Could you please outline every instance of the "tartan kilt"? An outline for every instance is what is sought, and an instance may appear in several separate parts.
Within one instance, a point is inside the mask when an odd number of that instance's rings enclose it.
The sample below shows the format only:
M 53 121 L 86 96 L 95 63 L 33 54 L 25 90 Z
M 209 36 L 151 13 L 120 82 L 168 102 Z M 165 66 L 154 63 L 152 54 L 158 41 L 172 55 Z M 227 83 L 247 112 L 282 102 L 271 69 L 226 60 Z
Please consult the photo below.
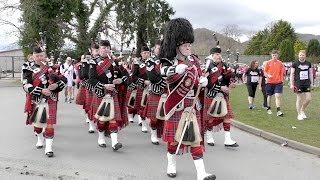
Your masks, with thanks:
M 48 100 L 49 114 L 49 118 L 47 124 L 56 124 L 57 122 L 57 101 L 53 101 L 50 97 Z
M 86 96 L 84 107 L 85 112 L 88 113 L 89 117 L 90 115 L 91 105 L 93 100 L 93 96 L 94 97 L 96 96 L 90 91 L 86 89 L 85 90 L 85 98 Z
M 213 121 L 214 126 L 216 126 L 223 122 L 223 120 L 227 119 L 231 119 L 230 120 L 234 118 L 234 115 L 232 111 L 231 106 L 229 99 L 229 97 L 226 97 L 227 108 L 228 112 L 226 116 L 222 117 L 213 117 L 207 114 L 207 112 L 213 100 L 212 98 L 206 97 L 205 96 L 202 115 L 202 117 L 206 127 L 209 123 L 209 121 Z
M 163 133 L 162 140 L 169 143 L 172 142 L 176 142 L 175 138 L 175 134 L 178 128 L 178 126 L 181 116 L 184 111 L 184 110 L 180 110 L 182 111 L 176 111 L 168 120 L 164 122 L 164 128 Z M 201 116 L 200 111 L 196 110 L 196 115 L 199 127 L 199 129 L 201 133 L 201 137 L 203 137 L 203 128 L 201 125 Z M 193 99 L 184 98 L 184 109 L 187 107 L 189 107 L 192 105 Z
M 53 101 L 50 97 L 48 100 L 49 116 L 47 123 L 48 124 L 56 124 L 57 122 L 57 101 Z M 26 125 L 32 125 L 32 123 L 30 119 L 30 117 L 32 113 L 33 112 L 28 112 L 27 116 Z M 36 104 L 32 104 L 32 109 L 36 108 Z
M 128 113 L 131 114 L 137 114 L 137 110 L 133 108 L 127 106 L 128 101 L 131 95 L 131 91 L 129 90 L 127 90 L 126 102 L 125 106 L 126 105 Z
M 114 104 L 115 117 L 114 117 L 113 121 L 116 121 L 118 125 L 118 127 L 122 128 L 123 127 L 127 124 L 127 121 L 122 120 L 121 113 L 117 113 L 115 112 L 120 112 L 120 110 L 118 98 L 117 96 L 113 96 Z M 102 102 L 103 98 L 100 98 L 94 97 L 92 101 L 91 112 L 92 112 L 92 116 L 90 118 L 92 117 L 92 120 L 94 120 L 94 122 L 98 122 L 98 118 L 97 120 L 94 116 L 96 113 L 101 102 Z
M 157 120 L 156 115 L 157 110 L 161 95 L 149 94 L 147 99 L 146 108 L 145 106 L 143 116 L 150 119 L 151 120 L 155 121 Z
M 122 119 L 126 121 L 128 120 L 128 116 L 127 103 L 128 100 L 127 95 L 127 87 L 124 85 L 120 85 L 120 87 L 118 89 L 118 98 L 120 110 Z
M 83 105 L 83 108 L 85 108 L 86 93 L 84 92 L 86 91 L 85 87 L 80 85 L 76 98 L 76 102 L 75 103 L 79 105 Z
M 137 113 L 142 117 L 144 117 L 143 115 L 144 111 L 144 107 L 141 106 L 141 102 L 144 89 L 143 89 L 138 86 L 137 89 L 136 97 L 135 102 L 135 109 L 137 109 Z

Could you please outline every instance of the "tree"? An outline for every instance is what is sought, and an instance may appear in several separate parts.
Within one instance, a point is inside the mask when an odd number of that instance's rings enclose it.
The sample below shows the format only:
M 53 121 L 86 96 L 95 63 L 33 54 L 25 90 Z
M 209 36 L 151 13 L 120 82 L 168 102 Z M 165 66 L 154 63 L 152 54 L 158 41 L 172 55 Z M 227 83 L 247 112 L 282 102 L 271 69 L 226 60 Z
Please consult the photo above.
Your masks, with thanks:
M 151 44 L 157 39 L 159 39 L 160 33 L 162 29 L 165 22 L 170 20 L 169 17 L 174 14 L 173 10 L 166 1 L 162 0 L 118 0 L 116 9 L 117 17 L 117 23 L 119 26 L 121 31 L 124 36 L 123 38 L 127 38 L 129 42 L 133 39 L 136 31 L 137 39 L 136 45 L 138 52 L 137 50 L 137 55 L 139 55 L 139 51 L 143 44 L 147 44 L 149 40 Z
M 301 40 L 297 40 L 294 44 L 294 51 L 295 55 L 298 55 L 299 51 L 302 50 L 306 50 L 307 49 L 307 45 L 302 41 Z
M 282 61 L 289 62 L 293 61 L 295 57 L 294 51 L 294 47 L 292 42 L 290 40 L 286 39 L 284 40 L 280 43 L 279 49 L 280 51 L 280 57 Z
M 253 36 L 249 42 L 249 43 L 247 47 L 244 52 L 245 55 L 261 55 L 262 53 L 261 51 L 262 47 L 262 43 L 266 38 L 270 32 L 269 31 L 266 27 L 263 31 L 259 31 L 256 35 Z
M 235 41 L 240 42 L 240 39 L 239 38 L 241 34 L 241 31 L 238 25 L 234 24 L 227 24 L 229 25 L 225 25 L 225 26 L 222 30 L 222 34 L 226 35 L 225 36 L 226 42 L 226 46 L 228 49 L 232 49 L 235 44 Z
M 275 22 L 273 26 L 271 27 L 270 32 L 267 36 L 262 43 L 262 47 L 261 54 L 266 54 L 264 55 L 270 54 L 270 52 L 274 49 L 279 49 L 280 43 L 281 42 L 286 39 L 287 39 L 292 42 L 294 42 L 297 40 L 297 36 L 294 29 L 289 22 L 282 20 L 278 20 L 280 21 Z
M 269 23 L 266 28 L 262 31 L 259 31 L 249 42 L 249 44 L 246 50 L 245 49 L 245 54 L 267 55 L 274 49 L 279 49 L 280 45 L 280 44 L 283 40 L 287 39 L 292 42 L 294 42 L 297 40 L 297 36 L 294 29 L 289 22 L 281 20 L 278 21 Z
M 316 39 L 311 39 L 308 44 L 307 49 L 307 56 L 309 57 L 313 56 L 318 57 L 320 54 L 320 45 L 318 40 Z
M 46 44 L 48 48 L 48 51 L 55 50 L 63 46 L 63 23 L 70 20 L 72 18 L 70 8 L 71 10 L 73 5 L 72 0 L 66 0 L 62 1 L 56 0 L 20 0 L 20 6 L 22 13 L 22 17 L 21 21 L 23 22 L 22 29 L 20 36 L 20 41 L 19 43 L 23 49 L 23 53 L 27 54 L 31 52 L 31 47 L 35 45 L 37 40 L 39 42 L 39 32 L 44 32 L 46 39 Z

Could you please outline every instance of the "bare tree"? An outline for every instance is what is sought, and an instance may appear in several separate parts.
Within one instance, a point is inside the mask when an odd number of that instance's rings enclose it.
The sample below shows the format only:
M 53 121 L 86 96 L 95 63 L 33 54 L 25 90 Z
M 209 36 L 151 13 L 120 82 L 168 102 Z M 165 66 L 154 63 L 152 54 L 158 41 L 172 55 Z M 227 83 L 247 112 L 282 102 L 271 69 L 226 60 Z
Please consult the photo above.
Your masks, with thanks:
M 234 24 L 228 24 L 223 27 L 221 31 L 225 36 L 226 43 L 225 46 L 229 49 L 231 50 L 235 45 L 235 41 L 240 42 L 240 36 L 242 35 L 242 31 L 239 27 L 238 25 Z

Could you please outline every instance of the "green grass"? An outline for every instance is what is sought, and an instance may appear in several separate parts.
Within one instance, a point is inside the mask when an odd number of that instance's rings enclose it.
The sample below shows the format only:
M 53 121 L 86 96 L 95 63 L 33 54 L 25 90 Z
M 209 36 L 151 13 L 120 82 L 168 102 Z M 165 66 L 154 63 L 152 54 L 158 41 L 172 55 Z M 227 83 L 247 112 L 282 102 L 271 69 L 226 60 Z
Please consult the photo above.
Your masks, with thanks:
M 297 114 L 295 106 L 296 96 L 289 87 L 284 87 L 284 92 L 282 98 L 281 106 L 281 110 L 284 114 L 284 117 L 277 117 L 276 112 L 274 96 L 272 98 L 271 108 L 273 113 L 272 115 L 268 115 L 262 107 L 263 101 L 263 97 L 261 91 L 257 89 L 255 101 L 255 109 L 251 110 L 248 107 L 248 95 L 246 87 L 247 86 L 241 85 L 233 89 L 230 96 L 231 98 L 232 109 L 233 109 L 235 116 L 235 120 L 242 122 L 246 124 L 278 135 L 286 138 L 307 144 L 320 148 L 320 88 L 316 88 L 312 93 L 312 100 L 305 112 L 308 118 L 303 121 L 297 121 Z M 295 129 L 291 127 L 296 127 Z

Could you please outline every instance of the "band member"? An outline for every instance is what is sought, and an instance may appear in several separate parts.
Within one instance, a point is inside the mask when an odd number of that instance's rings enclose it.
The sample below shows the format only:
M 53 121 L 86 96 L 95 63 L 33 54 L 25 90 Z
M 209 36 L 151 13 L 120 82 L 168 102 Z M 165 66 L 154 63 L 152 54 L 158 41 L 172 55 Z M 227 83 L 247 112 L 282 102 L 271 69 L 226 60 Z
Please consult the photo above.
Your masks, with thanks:
M 208 79 L 208 83 L 207 90 L 205 93 L 205 97 L 203 111 L 203 118 L 207 126 L 206 136 L 208 145 L 214 146 L 213 132 L 213 128 L 217 131 L 221 129 L 222 124 L 225 132 L 225 138 L 224 145 L 230 147 L 238 147 L 237 143 L 231 139 L 230 130 L 231 125 L 231 121 L 234 117 L 229 100 L 229 95 L 230 89 L 235 87 L 235 75 L 230 67 L 226 63 L 222 62 L 221 49 L 220 47 L 215 47 L 210 50 L 210 54 L 209 59 L 211 61 L 208 68 L 206 72 L 209 74 Z
M 146 94 L 148 91 L 148 86 L 150 83 L 147 76 L 146 69 L 146 63 L 145 65 L 146 60 L 150 58 L 150 50 L 147 46 L 143 46 L 140 53 L 141 57 L 142 58 L 136 59 L 135 59 L 133 63 L 132 76 L 133 81 L 137 86 L 136 92 L 135 103 L 134 105 L 137 110 L 139 120 L 139 124 L 141 123 L 142 128 L 141 131 L 145 133 L 147 133 L 148 129 L 147 128 L 147 124 L 144 115 L 144 108 L 146 100 Z
M 91 54 L 90 61 L 89 58 L 90 57 L 87 57 L 89 61 L 86 63 L 89 65 L 84 69 L 88 68 L 87 73 L 88 71 L 87 78 L 88 78 L 86 81 L 82 81 L 84 84 L 86 88 L 85 97 L 86 95 L 85 104 L 85 112 L 87 113 L 87 117 L 86 121 L 89 125 L 89 133 L 93 133 L 96 126 L 95 123 L 94 117 L 94 113 L 92 107 L 92 105 L 93 101 L 96 97 L 93 92 L 93 88 L 91 84 L 89 83 L 88 82 L 90 72 L 89 70 L 92 69 L 92 72 L 95 68 L 96 64 L 100 62 L 101 60 L 101 58 L 99 52 L 99 45 L 95 43 L 92 43 L 91 46 L 90 51 L 91 49 Z
M 128 71 L 123 67 L 123 58 L 124 57 L 120 56 L 115 59 L 114 73 L 114 77 L 115 79 L 120 78 L 122 79 L 123 77 L 123 82 L 120 84 L 115 86 L 118 93 L 119 107 L 120 107 L 121 117 L 124 122 L 128 122 L 128 117 L 127 102 L 128 104 L 127 95 L 127 88 L 128 84 L 127 84 L 129 81 L 129 84 L 132 83 L 132 80 L 129 75 Z
M 28 114 L 26 124 L 34 126 L 34 131 L 38 139 L 36 146 L 38 148 L 42 148 L 44 145 L 44 139 L 46 144 L 45 150 L 45 154 L 49 157 L 53 157 L 53 152 L 52 148 L 54 133 L 54 129 L 53 125 L 56 124 L 57 110 L 58 92 L 62 91 L 65 86 L 66 81 L 62 81 L 63 78 L 58 76 L 48 65 L 45 61 L 45 54 L 40 47 L 34 47 L 33 50 L 33 57 L 34 63 L 29 63 L 29 66 L 25 66 L 23 69 L 23 88 L 27 95 L 27 100 L 26 104 L 25 111 Z
M 125 68 L 129 74 L 128 78 L 130 78 L 131 82 L 129 86 L 128 84 L 127 91 L 127 97 L 126 95 L 127 102 L 128 120 L 129 122 L 133 123 L 134 121 L 134 119 L 139 119 L 137 113 L 137 109 L 134 108 L 135 103 L 136 91 L 137 85 L 133 82 L 132 78 L 132 74 L 133 64 L 132 65 L 133 59 L 137 58 L 135 56 L 135 48 L 133 48 L 129 55 L 128 59 L 127 60 L 124 65 Z
M 88 83 L 93 87 L 92 89 L 96 97 L 93 98 L 92 107 L 92 113 L 94 114 L 95 120 L 97 123 L 97 128 L 99 136 L 98 139 L 98 145 L 101 147 L 106 147 L 105 134 L 106 130 L 110 131 L 111 141 L 112 147 L 115 152 L 122 147 L 122 144 L 118 142 L 117 133 L 119 129 L 123 127 L 126 123 L 122 121 L 120 110 L 118 98 L 116 89 L 116 85 L 120 84 L 124 81 L 120 78 L 115 78 L 114 69 L 114 63 L 111 58 L 110 55 L 111 46 L 109 40 L 101 40 L 99 50 L 102 60 L 96 64 L 93 64 L 96 62 L 90 62 L 89 76 Z
M 155 44 L 154 50 L 154 54 L 151 59 L 150 57 L 147 61 L 147 67 L 146 67 L 148 79 L 150 80 L 151 84 L 150 83 L 151 88 L 149 92 L 149 93 L 146 105 L 144 112 L 144 116 L 148 119 L 150 120 L 151 136 L 151 140 L 152 144 L 157 145 L 159 145 L 159 142 L 158 137 L 161 138 L 163 130 L 163 120 L 160 120 L 156 117 L 157 113 L 158 106 L 161 96 L 164 92 L 166 85 L 165 79 L 161 77 L 160 68 L 160 62 L 159 58 L 160 50 L 160 40 L 158 40 Z
M 81 59 L 80 63 L 79 64 L 79 73 L 80 85 L 76 100 L 76 104 L 81 105 L 82 105 L 86 115 L 87 116 L 86 119 L 89 124 L 89 128 L 88 132 L 90 133 L 94 133 L 95 127 L 95 125 L 93 121 L 89 119 L 88 115 L 89 107 L 91 103 L 90 102 L 86 102 L 88 101 L 88 97 L 87 96 L 89 93 L 87 89 L 86 88 L 89 71 L 89 66 L 88 62 L 89 62 L 91 58 L 91 55 L 88 51 Z
M 201 71 L 199 59 L 195 55 L 191 55 L 191 47 L 194 40 L 193 28 L 188 20 L 181 18 L 170 20 L 166 27 L 160 55 L 161 63 L 161 73 L 166 79 L 168 90 L 167 100 L 164 105 L 164 110 L 167 120 L 164 125 L 163 140 L 168 143 L 167 154 L 168 162 L 167 171 L 167 175 L 172 178 L 177 176 L 176 167 L 176 155 L 180 148 L 181 143 L 183 149 L 190 148 L 191 153 L 197 172 L 197 180 L 214 180 L 217 176 L 206 173 L 203 160 L 203 151 L 202 140 L 203 128 L 201 125 L 200 112 L 201 106 L 198 97 L 201 87 L 205 87 L 207 85 L 208 81 L 206 77 L 200 77 L 202 73 Z

